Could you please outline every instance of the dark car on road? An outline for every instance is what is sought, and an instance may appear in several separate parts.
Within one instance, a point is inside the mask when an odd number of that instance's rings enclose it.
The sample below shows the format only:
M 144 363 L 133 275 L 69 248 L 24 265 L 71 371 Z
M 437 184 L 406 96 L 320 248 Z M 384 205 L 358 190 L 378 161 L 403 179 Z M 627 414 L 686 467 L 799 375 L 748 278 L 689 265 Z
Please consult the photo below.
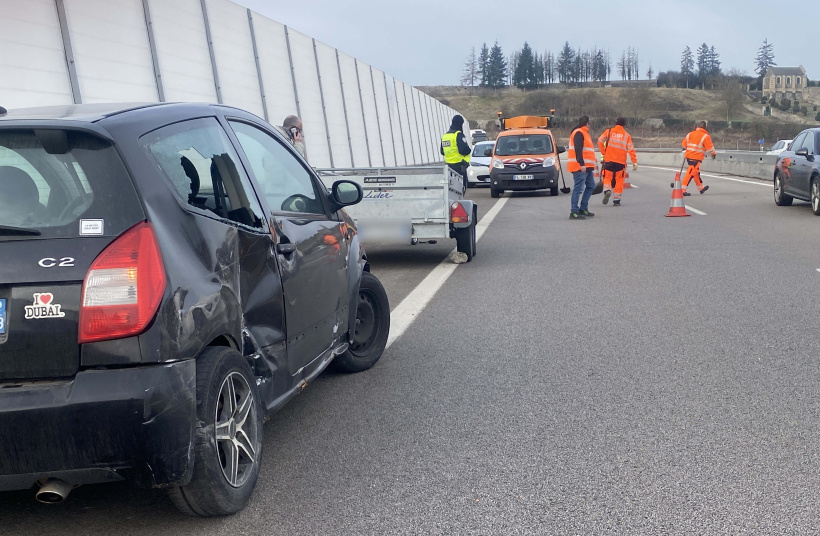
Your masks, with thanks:
M 326 188 L 305 161 L 268 123 L 247 112 L 226 106 L 201 104 L 98 105 L 0 111 L 0 491 L 35 488 L 42 502 L 59 502 L 77 485 L 129 479 L 144 487 L 167 488 L 176 507 L 191 515 L 221 515 L 238 511 L 248 502 L 260 470 L 263 419 L 293 397 L 329 365 L 350 373 L 374 366 L 385 348 L 389 327 L 389 307 L 384 289 L 369 267 L 353 223 L 342 208 L 362 200 L 361 187 L 343 179 Z
M 820 215 L 820 128 L 812 128 L 800 132 L 794 139 L 789 147 L 778 155 L 774 172 L 774 201 L 779 206 L 789 206 L 795 198 L 800 200 L 809 201 L 815 215 Z

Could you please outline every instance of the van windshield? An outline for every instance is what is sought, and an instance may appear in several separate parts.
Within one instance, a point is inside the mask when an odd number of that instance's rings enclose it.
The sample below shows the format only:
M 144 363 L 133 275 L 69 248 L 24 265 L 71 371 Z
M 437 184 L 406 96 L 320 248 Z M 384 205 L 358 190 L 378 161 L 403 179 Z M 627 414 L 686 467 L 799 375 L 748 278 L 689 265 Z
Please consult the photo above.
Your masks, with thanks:
M 67 133 L 68 150 L 62 154 L 49 154 L 32 130 L 0 131 L 0 227 L 38 231 L 37 237 L 62 237 L 82 235 L 110 235 L 124 231 L 122 220 L 142 211 L 126 170 L 116 150 L 106 141 L 89 134 L 73 131 Z M 78 222 L 81 218 L 91 222 L 82 227 Z M 0 232 L 0 239 L 14 233 Z
M 534 134 L 530 135 L 512 135 L 499 137 L 496 141 L 496 146 L 495 153 L 497 156 L 536 155 L 548 154 L 554 152 L 551 137 L 545 134 Z

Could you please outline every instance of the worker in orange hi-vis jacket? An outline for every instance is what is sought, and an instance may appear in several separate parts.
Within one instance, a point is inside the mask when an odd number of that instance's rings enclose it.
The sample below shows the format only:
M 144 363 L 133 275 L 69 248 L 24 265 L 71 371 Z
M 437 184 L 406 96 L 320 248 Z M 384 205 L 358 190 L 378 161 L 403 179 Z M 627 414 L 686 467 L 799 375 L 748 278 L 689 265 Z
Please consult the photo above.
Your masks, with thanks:
M 598 140 L 598 144 L 602 161 L 601 177 L 604 185 L 604 191 L 603 204 L 607 204 L 614 188 L 613 205 L 620 206 L 625 182 L 625 171 L 628 154 L 633 164 L 633 172 L 638 167 L 636 154 L 630 134 L 624 130 L 626 119 L 618 116 L 615 126 L 605 130 Z
M 691 178 L 693 178 L 701 195 L 710 187 L 703 184 L 700 175 L 700 164 L 704 159 L 707 151 L 713 159 L 716 157 L 716 152 L 709 134 L 706 130 L 706 122 L 702 121 L 697 124 L 696 129 L 689 133 L 682 141 L 682 147 L 685 152 L 685 157 L 689 165 L 682 181 L 682 188 L 685 196 L 692 195 L 685 191 Z

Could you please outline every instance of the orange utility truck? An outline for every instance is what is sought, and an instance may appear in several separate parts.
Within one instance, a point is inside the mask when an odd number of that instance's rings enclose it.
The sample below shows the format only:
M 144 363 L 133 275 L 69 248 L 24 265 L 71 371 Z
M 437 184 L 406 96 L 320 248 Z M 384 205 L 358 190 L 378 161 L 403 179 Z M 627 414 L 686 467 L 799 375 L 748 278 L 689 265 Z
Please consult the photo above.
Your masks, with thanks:
M 491 197 L 496 198 L 505 190 L 518 191 L 549 189 L 552 195 L 558 195 L 559 162 L 558 154 L 566 151 L 566 147 L 558 146 L 550 130 L 551 122 L 550 117 L 532 116 L 518 116 L 501 119 L 502 131 L 499 133 L 494 147 L 487 155 L 492 157 L 490 165 L 490 179 Z

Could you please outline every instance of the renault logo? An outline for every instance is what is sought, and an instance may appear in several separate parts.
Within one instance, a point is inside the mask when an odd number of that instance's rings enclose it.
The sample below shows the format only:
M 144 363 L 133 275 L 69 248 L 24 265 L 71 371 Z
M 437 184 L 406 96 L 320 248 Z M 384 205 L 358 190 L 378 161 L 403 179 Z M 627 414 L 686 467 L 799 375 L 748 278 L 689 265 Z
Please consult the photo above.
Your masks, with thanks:
M 519 165 L 519 166 L 521 170 L 525 170 L 527 167 L 527 163 L 525 162 L 521 162 Z

